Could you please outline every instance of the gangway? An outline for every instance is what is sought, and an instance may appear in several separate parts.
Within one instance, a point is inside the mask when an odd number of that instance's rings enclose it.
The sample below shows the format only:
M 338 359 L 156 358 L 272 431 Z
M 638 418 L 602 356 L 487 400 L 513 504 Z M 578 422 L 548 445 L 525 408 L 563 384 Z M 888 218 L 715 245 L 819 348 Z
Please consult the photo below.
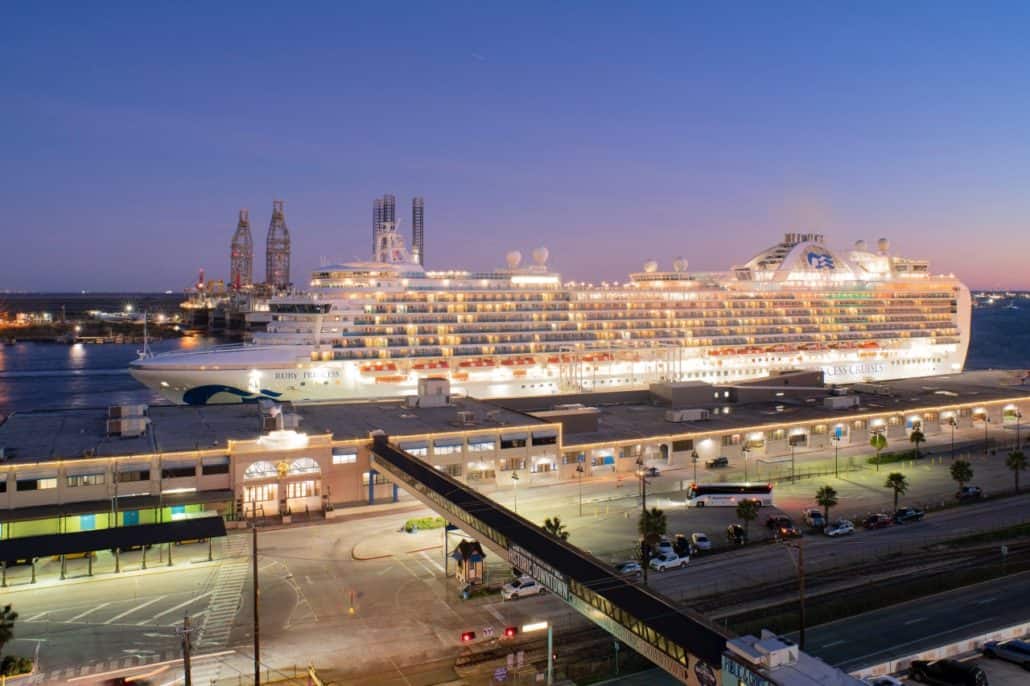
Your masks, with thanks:
M 528 574 L 580 613 L 685 684 L 708 686 L 717 682 L 729 634 L 697 613 L 676 606 L 669 600 L 620 576 L 596 558 L 565 542 L 548 535 L 536 525 L 423 461 L 391 444 L 384 433 L 373 433 L 372 465 L 447 520 L 472 534 L 518 569 Z

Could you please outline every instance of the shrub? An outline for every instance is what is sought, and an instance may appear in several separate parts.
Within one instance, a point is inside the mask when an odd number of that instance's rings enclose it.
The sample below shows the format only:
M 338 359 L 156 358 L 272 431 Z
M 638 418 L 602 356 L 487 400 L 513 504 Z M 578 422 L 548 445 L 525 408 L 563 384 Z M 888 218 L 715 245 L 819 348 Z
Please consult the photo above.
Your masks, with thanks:
M 441 517 L 425 517 L 409 519 L 404 523 L 404 531 L 410 533 L 416 530 L 420 530 L 440 528 L 444 527 L 446 521 Z
M 32 658 L 9 655 L 4 657 L 0 663 L 0 675 L 7 676 L 12 676 L 24 674 L 31 672 L 33 666 L 33 662 Z

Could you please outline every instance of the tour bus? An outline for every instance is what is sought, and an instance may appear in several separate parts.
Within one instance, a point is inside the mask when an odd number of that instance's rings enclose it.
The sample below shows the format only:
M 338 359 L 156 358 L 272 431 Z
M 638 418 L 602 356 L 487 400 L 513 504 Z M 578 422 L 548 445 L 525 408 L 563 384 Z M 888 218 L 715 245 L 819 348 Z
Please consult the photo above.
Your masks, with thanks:
M 691 484 L 687 492 L 687 499 L 686 503 L 688 507 L 719 506 L 735 506 L 740 502 L 746 500 L 755 500 L 762 506 L 773 506 L 773 485 L 769 483 L 714 483 L 712 484 Z

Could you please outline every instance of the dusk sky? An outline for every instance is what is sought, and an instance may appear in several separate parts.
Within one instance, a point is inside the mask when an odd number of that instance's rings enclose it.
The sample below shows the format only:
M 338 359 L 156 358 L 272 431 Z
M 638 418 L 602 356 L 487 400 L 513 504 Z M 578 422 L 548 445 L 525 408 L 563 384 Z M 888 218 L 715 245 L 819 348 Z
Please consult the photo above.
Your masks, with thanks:
M 552 266 L 570 279 L 620 280 L 649 258 L 687 257 L 693 270 L 725 269 L 778 241 L 785 231 L 822 231 L 834 247 L 887 236 L 898 254 L 931 259 L 934 272 L 954 272 L 973 287 L 1030 287 L 1030 7 L 1025 3 L 867 2 L 757 3 L 413 3 L 323 3 L 141 3 L 4 3 L 0 45 L 0 170 L 3 217 L 0 290 L 180 290 L 204 267 L 210 278 L 228 278 L 228 248 L 239 208 L 249 207 L 255 236 L 255 276 L 264 277 L 264 241 L 273 199 L 284 199 L 293 242 L 293 281 L 302 283 L 320 259 L 368 258 L 373 198 L 394 192 L 405 233 L 410 231 L 410 196 L 425 196 L 427 267 L 486 269 L 502 266 L 506 250 L 549 246 Z

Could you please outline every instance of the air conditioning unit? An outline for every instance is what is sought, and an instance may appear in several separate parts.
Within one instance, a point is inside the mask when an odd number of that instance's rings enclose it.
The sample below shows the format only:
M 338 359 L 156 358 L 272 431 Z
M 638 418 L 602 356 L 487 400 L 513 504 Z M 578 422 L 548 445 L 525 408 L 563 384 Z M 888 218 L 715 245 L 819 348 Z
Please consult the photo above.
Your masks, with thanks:
M 475 423 L 475 416 L 473 412 L 464 410 L 457 412 L 458 423 L 462 425 L 470 425 Z

